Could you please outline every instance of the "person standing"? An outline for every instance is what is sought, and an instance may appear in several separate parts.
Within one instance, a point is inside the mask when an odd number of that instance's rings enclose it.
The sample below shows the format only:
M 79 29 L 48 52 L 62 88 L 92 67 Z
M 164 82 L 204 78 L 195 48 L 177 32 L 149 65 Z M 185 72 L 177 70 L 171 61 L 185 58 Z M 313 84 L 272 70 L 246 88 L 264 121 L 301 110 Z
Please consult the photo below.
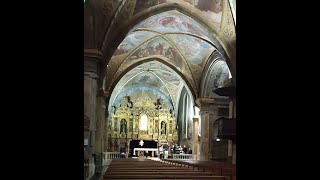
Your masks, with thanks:
M 167 159 L 168 158 L 168 154 L 169 146 L 167 142 L 164 146 L 163 144 L 164 155 L 164 159 Z
M 160 159 L 163 159 L 163 146 L 162 144 L 159 148 L 160 154 Z
M 186 145 L 184 145 L 183 150 L 184 154 L 187 154 L 187 149 Z
M 122 158 L 126 158 L 126 151 L 125 147 L 121 147 L 120 150 L 120 157 Z

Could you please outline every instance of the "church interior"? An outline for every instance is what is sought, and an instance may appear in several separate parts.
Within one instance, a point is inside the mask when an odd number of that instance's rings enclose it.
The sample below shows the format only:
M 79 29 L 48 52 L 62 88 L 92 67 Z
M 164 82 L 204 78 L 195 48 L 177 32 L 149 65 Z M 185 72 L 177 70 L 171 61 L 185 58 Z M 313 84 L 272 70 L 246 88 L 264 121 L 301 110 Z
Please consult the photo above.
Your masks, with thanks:
M 224 179 L 235 180 L 236 152 L 236 28 L 236 0 L 84 0 L 84 180 L 101 179 Z

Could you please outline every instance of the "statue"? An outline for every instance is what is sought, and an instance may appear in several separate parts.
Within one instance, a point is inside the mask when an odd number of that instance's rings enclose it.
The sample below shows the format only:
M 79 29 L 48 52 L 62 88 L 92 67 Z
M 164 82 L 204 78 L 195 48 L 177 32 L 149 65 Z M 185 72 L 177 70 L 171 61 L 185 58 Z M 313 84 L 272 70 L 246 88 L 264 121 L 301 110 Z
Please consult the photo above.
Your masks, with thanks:
M 120 133 L 127 133 L 127 131 L 126 128 L 127 130 L 126 126 L 127 128 L 127 123 L 125 119 L 122 119 L 121 122 Z
M 162 109 L 162 103 L 161 99 L 157 99 L 157 102 L 155 103 L 157 111 L 158 110 Z
M 114 106 L 112 106 L 112 113 L 115 114 L 116 114 L 116 107 Z
M 165 135 L 166 133 L 166 124 L 163 120 L 161 123 L 161 134 Z

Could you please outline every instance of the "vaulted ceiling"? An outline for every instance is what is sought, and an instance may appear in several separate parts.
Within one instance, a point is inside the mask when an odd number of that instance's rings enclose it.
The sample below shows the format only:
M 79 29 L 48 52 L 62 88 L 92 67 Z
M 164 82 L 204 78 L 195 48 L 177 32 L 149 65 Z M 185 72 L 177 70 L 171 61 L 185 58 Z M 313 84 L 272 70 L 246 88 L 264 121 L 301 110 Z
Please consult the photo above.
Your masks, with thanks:
M 235 5 L 235 0 L 217 0 L 212 1 L 196 0 L 111 0 L 87 0 L 85 3 L 89 5 L 85 10 L 85 45 L 85 49 L 97 49 L 102 51 L 106 59 L 106 68 L 104 71 L 104 88 L 111 96 L 109 106 L 117 104 L 122 97 L 134 94 L 138 92 L 147 92 L 164 101 L 168 107 L 173 108 L 177 106 L 179 95 L 184 86 L 195 97 L 199 95 L 201 83 L 205 69 L 207 63 L 211 57 L 213 52 L 217 52 L 226 55 L 221 44 L 221 40 L 228 42 L 235 38 L 235 16 L 229 2 Z M 134 24 L 119 44 L 113 40 L 120 39 L 114 35 L 121 31 L 123 26 L 131 23 L 130 21 L 137 17 L 147 13 L 149 9 L 160 7 L 166 8 L 171 6 L 174 7 L 178 4 L 184 9 L 189 9 L 198 19 L 193 18 L 173 8 L 159 13 L 152 14 L 147 18 Z M 226 63 L 215 67 L 222 67 L 210 76 L 217 77 L 215 82 L 219 84 L 229 76 L 229 71 Z M 107 51 L 112 50 L 110 59 Z M 212 36 L 212 31 L 216 32 L 217 36 Z M 218 77 L 224 78 L 220 82 Z M 207 26 L 202 26 L 204 21 Z M 118 45 L 114 48 L 113 43 Z
M 215 49 L 214 44 L 209 39 L 206 30 L 194 20 L 186 16 L 179 12 L 174 10 L 161 13 L 151 17 L 138 24 L 129 32 L 127 36 L 115 51 L 108 65 L 107 74 L 106 85 L 110 85 L 116 81 L 120 75 L 132 65 L 143 59 L 152 57 L 155 58 L 160 58 L 171 65 L 176 68 L 177 71 L 181 72 L 192 87 L 192 89 L 197 91 L 202 74 L 202 71 L 207 59 Z

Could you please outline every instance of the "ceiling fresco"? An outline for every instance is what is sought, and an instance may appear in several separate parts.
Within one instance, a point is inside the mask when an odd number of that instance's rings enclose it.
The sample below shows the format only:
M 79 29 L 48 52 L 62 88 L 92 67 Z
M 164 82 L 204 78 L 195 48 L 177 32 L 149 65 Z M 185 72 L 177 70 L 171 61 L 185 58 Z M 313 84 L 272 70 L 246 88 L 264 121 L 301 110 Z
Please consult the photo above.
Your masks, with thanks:
M 212 45 L 205 41 L 201 39 L 191 36 L 179 34 L 172 34 L 168 35 L 171 40 L 176 43 L 176 45 L 179 50 L 184 56 L 188 61 L 190 63 L 194 65 L 198 65 L 202 67 L 203 67 L 206 60 L 207 56 L 211 54 L 215 49 Z
M 224 82 L 229 79 L 231 78 L 231 74 L 229 69 L 228 66 L 225 61 L 219 60 L 219 61 L 215 63 L 212 73 L 211 72 L 209 79 L 210 77 L 210 82 L 213 82 L 209 84 L 209 89 L 211 89 L 213 90 L 211 91 L 206 92 L 208 93 L 207 96 L 211 97 L 215 97 L 219 96 L 212 91 L 219 88 L 220 88 L 224 86 Z
M 120 95 L 124 93 L 128 93 L 128 89 L 133 89 L 131 88 L 135 86 L 134 91 L 141 91 L 148 91 L 163 94 L 169 99 L 171 104 L 175 104 L 180 91 L 185 84 L 181 77 L 171 69 L 165 65 L 157 61 L 153 61 L 144 63 L 134 68 L 125 74 L 120 80 L 117 84 L 112 93 L 110 101 L 115 103 Z
M 138 13 L 146 9 L 156 5 L 168 2 L 170 2 L 182 4 L 198 9 L 203 16 L 205 18 L 218 28 L 220 28 L 221 23 L 223 6 L 223 2 L 222 0 L 137 0 L 135 7 L 134 14 Z M 228 1 L 223 1 L 225 2 L 227 2 Z
M 182 88 L 185 87 L 195 94 L 198 93 L 202 78 L 205 65 L 213 51 L 218 50 L 215 46 L 217 41 L 209 32 L 193 19 L 175 10 L 171 10 L 154 15 L 140 22 L 131 29 L 125 38 L 115 51 L 108 65 L 105 86 L 105 90 L 112 90 L 110 105 L 117 102 L 120 96 L 124 96 L 134 92 L 133 87 L 140 88 L 135 91 L 148 91 L 153 94 L 157 92 L 169 98 L 170 103 L 174 106 L 178 106 L 177 104 Z M 142 64 L 142 60 L 148 60 Z
M 209 40 L 209 35 L 207 30 L 203 28 L 195 21 L 189 17 L 175 10 L 172 10 L 152 16 L 139 23 L 129 32 L 127 36 L 114 53 L 109 63 L 112 69 L 108 69 L 107 81 L 106 84 L 111 85 L 127 68 L 143 59 L 151 57 L 159 57 L 175 67 L 184 75 L 188 82 L 196 92 L 201 80 L 202 70 L 209 56 L 215 49 L 213 41 Z
M 133 30 L 146 29 L 152 30 L 161 33 L 174 33 L 176 32 L 181 33 L 185 33 L 194 34 L 203 37 L 205 37 L 208 32 L 204 32 L 207 31 L 200 27 L 196 21 L 177 11 L 173 10 L 172 11 L 168 11 L 157 14 L 149 18 L 148 18 L 134 26 Z
M 148 40 L 156 35 L 156 33 L 145 31 L 137 31 L 137 32 L 129 34 L 118 47 L 115 52 L 114 51 L 113 57 L 128 53 L 132 48 L 136 47 L 142 43 Z

